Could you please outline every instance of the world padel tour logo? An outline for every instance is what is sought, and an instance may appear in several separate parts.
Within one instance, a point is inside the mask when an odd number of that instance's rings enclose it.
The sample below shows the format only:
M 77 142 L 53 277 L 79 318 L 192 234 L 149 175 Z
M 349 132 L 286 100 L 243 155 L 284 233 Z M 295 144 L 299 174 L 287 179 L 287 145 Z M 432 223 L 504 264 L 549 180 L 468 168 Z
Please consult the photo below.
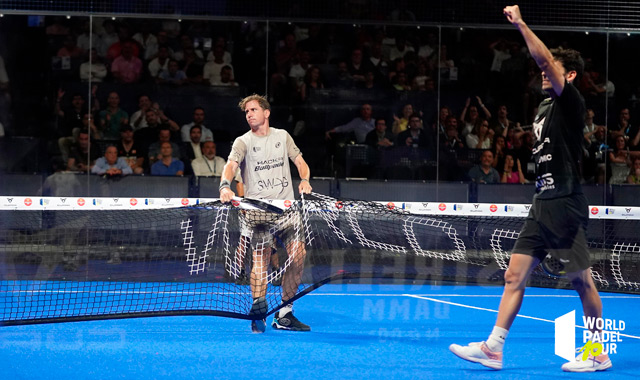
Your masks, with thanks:
M 569 361 L 576 361 L 576 352 L 578 352 L 578 360 L 586 361 L 590 355 L 595 356 L 602 354 L 606 354 L 610 355 L 618 353 L 618 344 L 623 341 L 621 337 L 621 331 L 625 331 L 626 323 L 621 320 L 597 318 L 583 316 L 583 323 L 586 328 L 583 332 L 582 337 L 582 345 L 576 351 L 575 320 L 575 310 L 555 319 L 555 355 L 559 356 Z

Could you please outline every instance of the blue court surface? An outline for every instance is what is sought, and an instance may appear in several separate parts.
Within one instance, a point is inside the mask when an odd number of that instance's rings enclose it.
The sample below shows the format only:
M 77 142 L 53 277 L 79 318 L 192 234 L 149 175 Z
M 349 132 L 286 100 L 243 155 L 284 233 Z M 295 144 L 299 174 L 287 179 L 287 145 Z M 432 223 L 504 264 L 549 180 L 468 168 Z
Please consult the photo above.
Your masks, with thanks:
M 523 306 L 507 340 L 503 371 L 496 371 L 458 359 L 447 348 L 452 343 L 462 344 L 486 339 L 493 325 L 502 289 L 498 287 L 454 286 L 360 285 L 325 285 L 295 303 L 296 316 L 313 328 L 310 333 L 276 331 L 269 328 L 265 334 L 251 334 L 248 321 L 217 317 L 162 317 L 0 327 L 0 379 L 388 379 L 546 379 L 553 378 L 600 379 L 637 379 L 640 375 L 640 360 L 637 354 L 640 348 L 640 296 L 623 294 L 602 293 L 605 317 L 625 321 L 626 327 L 617 346 L 617 353 L 612 355 L 613 369 L 593 374 L 564 373 L 560 368 L 565 360 L 554 355 L 554 319 L 576 309 L 576 323 L 582 325 L 581 303 L 574 291 L 528 288 Z M 576 328 L 576 345 L 582 341 L 582 329 Z

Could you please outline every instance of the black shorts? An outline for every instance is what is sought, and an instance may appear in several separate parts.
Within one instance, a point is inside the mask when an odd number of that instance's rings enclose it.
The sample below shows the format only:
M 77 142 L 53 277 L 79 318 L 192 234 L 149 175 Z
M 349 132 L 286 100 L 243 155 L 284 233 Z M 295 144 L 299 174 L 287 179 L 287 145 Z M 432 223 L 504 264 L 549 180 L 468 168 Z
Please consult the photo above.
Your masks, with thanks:
M 586 231 L 589 218 L 588 203 L 584 194 L 573 194 L 566 197 L 551 199 L 534 199 L 531 209 L 513 249 L 512 253 L 523 254 L 535 257 L 541 261 L 549 254 L 564 265 L 566 274 L 581 271 L 590 267 L 590 260 L 586 237 Z

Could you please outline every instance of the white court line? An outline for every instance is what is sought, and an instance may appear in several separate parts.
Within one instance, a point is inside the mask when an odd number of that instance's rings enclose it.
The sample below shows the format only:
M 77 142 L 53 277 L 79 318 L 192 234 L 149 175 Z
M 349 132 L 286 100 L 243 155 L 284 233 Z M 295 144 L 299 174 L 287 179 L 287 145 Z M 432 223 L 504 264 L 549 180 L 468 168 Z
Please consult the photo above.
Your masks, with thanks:
M 409 294 L 403 294 L 403 296 L 425 300 L 462 307 L 466 308 L 492 312 L 498 313 L 498 310 L 467 305 L 448 301 L 440 300 L 434 298 L 415 295 Z M 524 315 L 520 314 L 517 314 L 517 317 L 536 320 L 551 323 L 555 323 L 555 321 L 541 318 Z M 640 339 L 640 336 L 636 336 L 625 334 L 620 333 L 619 335 L 635 339 Z M 578 328 L 586 329 L 586 326 L 574 325 Z

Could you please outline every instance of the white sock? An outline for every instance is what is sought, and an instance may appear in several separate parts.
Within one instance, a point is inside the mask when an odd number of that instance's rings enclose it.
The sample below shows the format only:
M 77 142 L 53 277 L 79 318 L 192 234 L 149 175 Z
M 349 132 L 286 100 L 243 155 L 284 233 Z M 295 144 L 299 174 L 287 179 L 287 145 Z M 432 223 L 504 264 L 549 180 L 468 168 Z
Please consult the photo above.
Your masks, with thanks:
M 502 352 L 505 341 L 509 331 L 503 328 L 496 326 L 494 326 L 492 331 L 489 337 L 486 342 L 489 349 L 494 352 Z
M 291 304 L 287 304 L 285 307 L 281 308 L 278 312 L 278 318 L 282 317 L 288 313 L 293 311 L 293 305 Z

